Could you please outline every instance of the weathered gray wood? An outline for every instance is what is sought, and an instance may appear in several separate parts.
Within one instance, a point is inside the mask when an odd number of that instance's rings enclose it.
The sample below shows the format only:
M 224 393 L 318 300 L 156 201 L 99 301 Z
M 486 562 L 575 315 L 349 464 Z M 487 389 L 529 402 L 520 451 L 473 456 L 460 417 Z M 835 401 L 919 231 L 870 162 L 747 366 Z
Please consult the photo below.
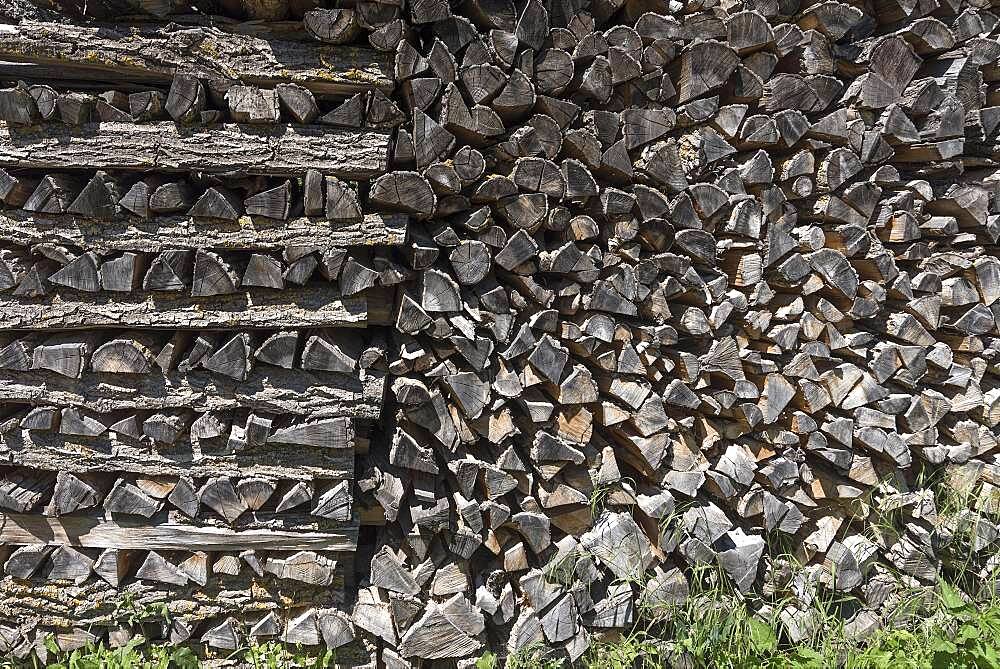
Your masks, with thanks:
M 118 375 L 112 377 L 97 373 L 86 373 L 79 379 L 46 374 L 0 370 L 0 401 L 25 402 L 78 406 L 100 413 L 124 410 L 161 410 L 175 407 L 203 411 L 229 411 L 244 407 L 277 414 L 319 417 L 351 416 L 367 418 L 378 418 L 385 379 L 381 374 L 370 374 L 362 381 L 356 374 L 256 366 L 244 382 L 200 369 L 183 372 L 173 370 L 166 374 Z
M 109 555 L 107 568 L 97 572 L 110 575 L 116 584 L 93 578 L 80 585 L 61 583 L 54 597 L 52 584 L 4 578 L 0 580 L 0 616 L 7 620 L 35 619 L 40 627 L 62 629 L 68 619 L 97 632 L 128 624 L 131 615 L 151 624 L 162 622 L 161 603 L 169 613 L 174 626 L 180 625 L 206 630 L 216 625 L 220 615 L 254 619 L 275 610 L 284 617 L 288 600 L 313 602 L 330 607 L 342 606 L 344 602 L 344 568 L 335 569 L 330 585 L 321 588 L 291 580 L 276 581 L 272 575 L 267 575 L 268 583 L 278 587 L 255 587 L 244 565 L 244 573 L 235 577 L 215 576 L 204 586 L 190 581 L 182 587 L 147 581 L 137 581 L 124 573 L 117 577 L 118 566 L 114 557 Z M 117 551 L 119 557 L 136 556 L 136 551 Z M 147 607 L 136 610 L 135 601 L 149 603 Z M 128 589 L 116 586 L 127 583 Z M 47 591 L 49 596 L 39 597 Z
M 401 214 L 366 214 L 361 221 L 334 221 L 316 217 L 312 218 L 300 217 L 284 221 L 244 216 L 235 221 L 178 216 L 156 217 L 146 220 L 130 216 L 120 216 L 110 220 L 93 220 L 77 216 L 37 214 L 20 210 L 0 211 L 0 240 L 18 244 L 50 243 L 80 246 L 99 251 L 123 250 L 146 251 L 161 245 L 177 248 L 254 249 L 275 249 L 290 246 L 317 247 L 342 247 L 376 245 L 392 246 L 404 243 L 407 235 L 408 217 Z
M 52 124 L 19 130 L 11 127 L 0 129 L 0 166 L 36 169 L 88 168 L 136 171 L 183 172 L 198 170 L 209 172 L 244 172 L 249 174 L 298 175 L 311 168 L 346 178 L 366 178 L 385 172 L 387 165 L 389 134 L 377 131 L 331 130 L 317 126 L 282 126 L 264 127 L 230 124 L 220 126 L 185 128 L 172 123 L 92 123 L 74 127 Z
M 237 81 L 269 87 L 284 80 L 299 84 L 320 96 L 344 96 L 373 88 L 390 91 L 393 85 L 388 59 L 379 53 L 365 49 L 326 46 L 315 43 L 274 40 L 225 32 L 216 28 L 198 27 L 170 30 L 156 26 L 89 26 L 23 21 L 17 25 L 2 25 L 0 57 L 10 61 L 28 61 L 59 72 L 60 76 L 109 82 L 130 81 L 168 85 L 177 71 L 199 76 L 222 91 Z M 15 76 L 27 77 L 22 67 Z
M 82 475 L 91 472 L 129 472 L 151 476 L 262 476 L 284 479 L 310 481 L 317 479 L 334 480 L 352 477 L 354 472 L 353 455 L 350 449 L 335 449 L 276 444 L 269 444 L 259 449 L 249 449 L 237 454 L 196 454 L 190 442 L 180 442 L 172 445 L 147 448 L 125 441 L 112 441 L 110 437 L 86 438 L 40 432 L 9 433 L 0 438 L 0 462 L 48 471 L 57 471 Z
M 100 294 L 79 299 L 68 298 L 22 301 L 12 296 L 0 295 L 0 328 L 65 329 L 103 327 L 154 328 L 285 327 L 361 327 L 370 320 L 368 299 L 363 295 L 342 298 L 325 286 L 287 289 L 278 293 L 244 293 L 198 298 L 172 293 L 142 292 L 116 295 Z
M 213 526 L 198 527 L 169 521 L 156 523 L 143 520 L 118 519 L 114 521 L 80 515 L 73 515 L 56 518 L 45 517 L 32 514 L 0 514 L 0 541 L 14 545 L 36 544 L 40 541 L 46 545 L 67 545 L 91 548 L 108 548 L 154 550 L 195 550 L 216 551 L 265 550 L 298 550 L 353 551 L 356 546 L 356 529 L 350 527 L 324 532 L 297 532 L 277 530 L 231 530 Z

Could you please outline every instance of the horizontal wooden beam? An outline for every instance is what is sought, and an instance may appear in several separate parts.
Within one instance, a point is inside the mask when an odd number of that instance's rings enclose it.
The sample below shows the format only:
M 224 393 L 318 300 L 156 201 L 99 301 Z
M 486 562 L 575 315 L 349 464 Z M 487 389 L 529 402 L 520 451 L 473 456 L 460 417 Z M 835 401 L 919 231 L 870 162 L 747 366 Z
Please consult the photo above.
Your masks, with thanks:
M 108 437 L 86 438 L 47 432 L 15 430 L 0 436 L 0 463 L 52 471 L 64 471 L 72 473 L 103 472 L 129 472 L 148 476 L 235 477 L 261 476 L 278 479 L 306 480 L 325 479 L 331 480 L 352 478 L 354 474 L 354 452 L 348 449 L 329 449 L 292 445 L 267 444 L 263 447 L 234 454 L 214 454 L 194 451 L 190 442 L 171 446 L 159 445 L 154 448 L 144 448 Z
M 308 88 L 318 96 L 341 97 L 372 89 L 390 92 L 394 86 L 390 57 L 370 49 L 326 45 L 315 41 L 272 40 L 250 35 L 229 33 L 211 27 L 193 27 L 170 29 L 161 25 L 85 26 L 22 20 L 18 25 L 0 25 L 0 59 L 31 62 L 42 67 L 49 66 L 63 77 L 79 80 L 127 81 L 161 85 L 169 84 L 177 70 L 207 79 L 211 87 L 223 91 L 238 82 L 269 88 L 280 82 L 293 82 Z
M 316 247 L 389 246 L 404 244 L 409 217 L 402 215 L 367 214 L 361 223 L 338 223 L 321 219 L 301 217 L 286 221 L 245 216 L 234 222 L 178 216 L 159 217 L 148 220 L 124 215 L 112 220 L 100 221 L 67 214 L 59 215 L 40 214 L 21 210 L 0 211 L 0 240 L 23 245 L 49 243 L 79 246 L 99 252 L 110 251 L 148 251 L 155 248 L 276 249 L 291 246 Z
M 44 371 L 20 371 L 0 370 L 0 401 L 82 407 L 98 413 L 133 410 L 154 411 L 179 407 L 199 411 L 230 411 L 243 408 L 270 414 L 318 417 L 350 416 L 375 420 L 380 413 L 385 384 L 384 375 L 370 374 L 363 380 L 353 375 L 258 365 L 243 382 L 201 369 L 184 373 L 173 370 L 167 374 L 151 373 L 143 375 L 86 373 L 79 380 Z
M 21 128 L 0 127 L 0 167 L 32 169 L 89 169 L 173 172 L 237 172 L 256 175 L 300 175 L 311 169 L 350 179 L 364 179 L 386 171 L 390 135 L 380 131 L 335 129 L 319 126 L 262 126 L 231 124 L 186 128 L 171 122 L 139 123 L 113 123 L 90 123 L 75 127 L 55 123 Z
M 121 549 L 211 551 L 278 550 L 354 551 L 357 545 L 357 527 L 350 527 L 324 532 L 293 532 L 274 529 L 237 531 L 220 527 L 198 527 L 169 521 L 153 525 L 143 518 L 133 520 L 124 518 L 113 520 L 81 515 L 50 517 L 33 514 L 0 514 L 0 543 L 14 545 L 39 544 Z
M 0 619 L 7 621 L 31 620 L 41 634 L 49 628 L 59 631 L 73 628 L 84 629 L 99 636 L 106 627 L 115 628 L 136 620 L 162 623 L 163 604 L 172 618 L 195 624 L 202 620 L 221 620 L 228 616 L 256 621 L 272 610 L 283 619 L 289 617 L 288 608 L 290 604 L 330 607 L 342 605 L 345 601 L 344 576 L 351 570 L 349 556 L 336 555 L 335 582 L 327 586 L 314 586 L 287 579 L 278 580 L 269 574 L 265 576 L 268 587 L 261 587 L 261 579 L 245 568 L 239 576 L 213 575 L 204 586 L 194 582 L 179 586 L 152 581 L 129 579 L 127 587 L 115 588 L 95 575 L 82 584 L 29 581 L 8 577 L 0 578 Z M 338 648 L 338 660 L 345 656 Z
M 363 296 L 344 298 L 327 285 L 320 284 L 302 288 L 277 291 L 270 290 L 195 298 L 188 295 L 163 292 L 151 292 L 50 295 L 40 299 L 19 299 L 9 294 L 0 294 L 0 329 L 84 329 L 105 327 L 179 329 L 230 328 L 351 327 L 363 327 L 369 319 L 368 300 Z

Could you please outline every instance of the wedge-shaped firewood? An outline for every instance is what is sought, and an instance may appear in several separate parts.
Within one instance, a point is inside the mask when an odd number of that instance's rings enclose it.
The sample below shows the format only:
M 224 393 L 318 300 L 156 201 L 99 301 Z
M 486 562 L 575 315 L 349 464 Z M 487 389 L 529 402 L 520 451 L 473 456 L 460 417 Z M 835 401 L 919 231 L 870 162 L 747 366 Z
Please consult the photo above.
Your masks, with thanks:
M 286 181 L 279 185 L 252 195 L 244 200 L 244 207 L 248 216 L 261 216 L 273 219 L 284 220 L 289 217 L 292 201 L 291 181 Z
M 255 511 L 260 510 L 268 501 L 276 490 L 276 484 L 269 480 L 258 478 L 246 478 L 240 480 L 236 485 L 236 489 L 239 495 L 250 511 Z
M 308 421 L 276 430 L 266 438 L 268 443 L 287 444 L 296 444 L 304 446 L 314 446 L 326 448 L 349 448 L 353 446 L 354 432 L 351 420 L 346 418 L 332 418 L 312 422 Z
M 27 200 L 38 184 L 37 181 L 28 177 L 11 175 L 5 170 L 0 170 L 0 199 L 5 204 L 11 207 L 21 207 Z
M 211 355 L 206 357 L 202 364 L 205 369 L 242 381 L 246 380 L 252 369 L 251 347 L 251 338 L 249 334 L 244 332 L 235 335 L 216 349 Z
M 349 481 L 340 481 L 318 496 L 311 511 L 312 514 L 333 520 L 345 521 L 351 519 L 353 498 Z
M 19 547 L 12 552 L 4 565 L 5 574 L 19 579 L 29 579 L 40 569 L 54 548 L 43 544 L 30 544 Z
M 95 254 L 89 252 L 81 255 L 47 278 L 50 283 L 67 287 L 86 292 L 98 292 L 101 288 L 101 282 L 98 264 L 99 260 Z
M 64 408 L 61 414 L 59 424 L 59 434 L 74 435 L 88 437 L 94 437 L 105 433 L 107 429 L 105 425 L 95 418 L 82 413 L 78 409 L 72 408 Z
M 166 102 L 166 96 L 159 90 L 147 90 L 129 94 L 128 101 L 130 116 L 136 121 L 155 121 L 167 119 L 168 115 L 165 108 Z
M 409 213 L 419 218 L 426 218 L 432 214 L 436 205 L 436 197 L 427 181 L 416 172 L 391 172 L 376 179 L 371 188 L 370 197 L 371 201 L 379 206 L 398 211 Z
M 148 290 L 171 291 L 179 291 L 185 288 L 189 279 L 193 265 L 194 254 L 187 250 L 168 250 L 160 253 L 152 262 L 143 281 L 143 289 Z
M 288 369 L 294 367 L 298 343 L 298 331 L 280 331 L 267 338 L 254 353 L 254 357 L 260 362 Z
M 174 74 L 165 104 L 166 110 L 174 121 L 184 124 L 196 123 L 201 119 L 201 113 L 205 110 L 207 95 L 205 87 L 199 79 L 195 76 L 178 72 Z
M 231 524 L 243 513 L 249 509 L 248 505 L 238 493 L 230 478 L 212 478 L 197 492 L 200 502 L 220 515 L 226 522 Z
M 324 177 L 325 190 L 325 215 L 328 220 L 352 222 L 361 220 L 363 216 L 358 202 L 356 193 L 344 182 L 332 176 Z
M 23 204 L 24 209 L 32 212 L 60 214 L 66 212 L 81 191 L 83 185 L 71 176 L 62 174 L 50 174 L 42 178 L 35 189 Z
M 319 119 L 319 123 L 348 128 L 360 128 L 363 124 L 365 120 L 365 116 L 367 96 L 362 93 L 358 93 L 349 98 Z
M 95 573 L 113 587 L 117 587 L 127 575 L 129 568 L 129 552 L 115 548 L 107 548 L 102 552 L 93 565 L 93 569 Z
M 189 216 L 201 218 L 213 218 L 231 221 L 238 220 L 244 208 L 235 193 L 223 187 L 208 187 L 197 199 L 187 212 Z
M 94 560 L 83 553 L 69 546 L 57 546 L 50 555 L 50 567 L 45 579 L 52 581 L 71 580 L 80 585 L 90 577 L 93 569 Z
M 100 503 L 105 493 L 93 478 L 85 475 L 77 476 L 68 472 L 59 472 L 51 498 L 46 509 L 47 514 L 57 516 L 72 513 L 79 510 L 93 507 Z
M 162 444 L 174 444 L 180 440 L 188 428 L 189 417 L 183 414 L 158 412 L 153 414 L 144 420 L 142 424 L 142 434 Z
M 17 512 L 30 512 L 52 488 L 54 477 L 51 472 L 39 471 L 19 468 L 6 473 L 0 484 L 0 507 Z
M 118 215 L 120 208 L 119 203 L 123 196 L 118 180 L 99 170 L 65 211 L 89 218 L 98 219 L 109 219 Z
M 292 486 L 281 498 L 276 508 L 277 513 L 296 507 L 309 501 L 313 498 L 314 492 L 314 486 L 309 482 L 303 481 L 299 481 Z
M 117 481 L 104 499 L 103 506 L 109 513 L 119 513 L 129 515 L 137 515 L 149 518 L 160 510 L 162 503 L 149 496 L 135 485 L 122 478 Z
M 80 335 L 75 338 L 69 335 L 57 335 L 34 347 L 31 352 L 31 369 L 41 369 L 50 371 L 72 378 L 80 378 L 95 343 L 94 334 Z
M 303 369 L 327 371 L 346 373 L 351 373 L 357 368 L 358 348 L 355 340 L 348 338 L 342 338 L 335 340 L 324 334 L 317 334 L 307 338 L 302 354 L 301 361 Z
M 153 364 L 158 350 L 157 339 L 145 333 L 135 332 L 106 342 L 95 349 L 90 362 L 91 369 L 96 372 L 122 374 L 145 374 L 151 372 L 154 368 Z
M 21 420 L 19 425 L 22 429 L 31 430 L 55 430 L 58 426 L 60 415 L 58 408 L 54 407 L 33 407 Z
M 234 271 L 223 259 L 213 252 L 205 250 L 198 250 L 195 255 L 192 279 L 191 296 L 198 297 L 229 294 L 237 292 L 238 279 Z
M 319 644 L 321 639 L 317 622 L 317 615 L 315 609 L 309 609 L 296 617 L 288 621 L 283 632 L 280 636 L 281 642 L 306 645 L 315 645 Z
M 0 118 L 12 125 L 32 125 L 42 120 L 35 100 L 26 84 L 20 81 L 16 87 L 0 89 Z
M 148 204 L 148 211 L 154 214 L 166 214 L 179 212 L 189 209 L 193 202 L 194 196 L 189 185 L 183 181 L 169 181 L 156 187 L 150 194 Z
M 311 585 L 322 586 L 328 586 L 334 581 L 337 562 L 313 551 L 301 551 L 285 558 L 269 557 L 264 568 L 265 572 L 272 574 L 279 578 L 297 581 Z

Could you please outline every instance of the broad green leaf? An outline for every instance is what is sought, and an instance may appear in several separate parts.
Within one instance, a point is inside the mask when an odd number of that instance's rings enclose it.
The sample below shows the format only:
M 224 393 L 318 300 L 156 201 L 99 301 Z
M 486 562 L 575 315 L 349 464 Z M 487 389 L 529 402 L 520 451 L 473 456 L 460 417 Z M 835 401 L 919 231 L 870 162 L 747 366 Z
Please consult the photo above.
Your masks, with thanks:
M 754 650 L 759 653 L 764 653 L 773 652 L 777 647 L 777 638 L 773 629 L 764 622 L 756 618 L 749 618 L 750 636 Z

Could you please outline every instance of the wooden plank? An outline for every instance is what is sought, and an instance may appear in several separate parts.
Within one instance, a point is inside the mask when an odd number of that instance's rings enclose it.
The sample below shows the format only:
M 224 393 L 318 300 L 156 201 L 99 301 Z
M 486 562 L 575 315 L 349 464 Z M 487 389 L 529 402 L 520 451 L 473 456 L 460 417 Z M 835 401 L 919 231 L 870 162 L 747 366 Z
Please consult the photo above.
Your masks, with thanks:
M 368 214 L 361 223 L 339 223 L 318 218 L 300 217 L 287 221 L 245 216 L 236 221 L 175 216 L 158 217 L 148 220 L 124 215 L 114 220 L 94 220 L 72 215 L 53 215 L 14 210 L 0 212 L 0 240 L 21 244 L 52 243 L 79 246 L 100 252 L 117 251 L 148 251 L 153 248 L 276 249 L 292 246 L 314 247 L 389 246 L 405 243 L 408 218 L 404 215 Z
M 260 579 L 252 576 L 247 568 L 238 576 L 213 576 L 205 586 L 192 582 L 184 586 L 130 579 L 127 588 L 117 589 L 94 575 L 82 585 L 61 582 L 58 586 L 37 580 L 27 581 L 6 577 L 0 579 L 0 620 L 34 620 L 41 627 L 90 629 L 95 634 L 100 634 L 103 627 L 119 626 L 127 622 L 129 617 L 162 623 L 160 604 L 164 604 L 172 619 L 179 619 L 193 625 L 202 620 L 217 619 L 230 615 L 256 621 L 272 610 L 285 619 L 289 602 L 299 602 L 313 606 L 336 607 L 344 603 L 344 578 L 350 569 L 350 562 L 337 555 L 336 582 L 323 587 L 267 577 L 267 582 L 279 587 L 259 587 Z
M 236 531 L 220 527 L 197 527 L 169 521 L 152 525 L 145 519 L 120 518 L 115 520 L 79 515 L 48 517 L 32 514 L 0 514 L 0 542 L 13 545 L 37 544 L 78 546 L 82 547 L 154 550 L 192 550 L 215 551 L 278 550 L 354 551 L 357 545 L 357 529 L 350 526 L 326 532 L 292 532 L 273 529 Z
M 268 444 L 263 447 L 234 454 L 214 454 L 195 450 L 190 442 L 153 448 L 147 448 L 112 439 L 106 435 L 94 439 L 39 431 L 12 431 L 0 437 L 0 463 L 74 473 L 99 472 L 128 472 L 153 476 L 189 476 L 196 477 L 239 476 L 243 477 L 256 476 L 302 480 L 351 478 L 354 474 L 354 453 L 349 449 L 327 449 L 293 445 Z
M 0 401 L 82 407 L 100 413 L 125 410 L 159 410 L 179 407 L 199 411 L 231 411 L 243 408 L 265 413 L 318 417 L 350 416 L 372 419 L 378 418 L 385 387 L 385 377 L 377 374 L 367 375 L 364 380 L 348 374 L 257 366 L 243 382 L 200 369 L 183 373 L 174 370 L 164 375 L 155 373 L 139 375 L 85 373 L 80 380 L 40 371 L 23 372 L 0 370 Z
M 195 329 L 212 328 L 363 327 L 368 319 L 368 301 L 365 296 L 343 298 L 328 286 L 320 284 L 302 288 L 278 291 L 261 291 L 199 298 L 162 292 L 81 294 L 68 296 L 50 295 L 40 300 L 21 300 L 8 294 L 0 295 L 0 329 L 76 329 L 104 327 Z
M 390 59 L 385 55 L 368 49 L 327 45 L 313 41 L 270 40 L 255 36 L 228 33 L 211 27 L 191 27 L 173 30 L 161 25 L 118 25 L 84 26 L 23 20 L 19 25 L 0 25 L 0 58 L 12 61 L 29 61 L 44 66 L 58 66 L 58 71 L 77 80 L 126 81 L 163 85 L 169 84 L 175 71 L 183 71 L 209 80 L 213 86 L 223 91 L 231 84 L 240 82 L 266 87 L 289 81 L 305 86 L 318 95 L 340 97 L 375 88 L 389 93 L 393 87 Z
M 314 126 L 224 124 L 215 126 L 183 127 L 171 122 L 139 123 L 112 123 L 89 123 L 74 127 L 61 124 L 0 129 L 0 166 L 29 169 L 94 169 L 171 172 L 241 172 L 257 175 L 299 175 L 310 169 L 350 179 L 362 179 L 385 172 L 390 134 L 371 130 L 360 131 Z

